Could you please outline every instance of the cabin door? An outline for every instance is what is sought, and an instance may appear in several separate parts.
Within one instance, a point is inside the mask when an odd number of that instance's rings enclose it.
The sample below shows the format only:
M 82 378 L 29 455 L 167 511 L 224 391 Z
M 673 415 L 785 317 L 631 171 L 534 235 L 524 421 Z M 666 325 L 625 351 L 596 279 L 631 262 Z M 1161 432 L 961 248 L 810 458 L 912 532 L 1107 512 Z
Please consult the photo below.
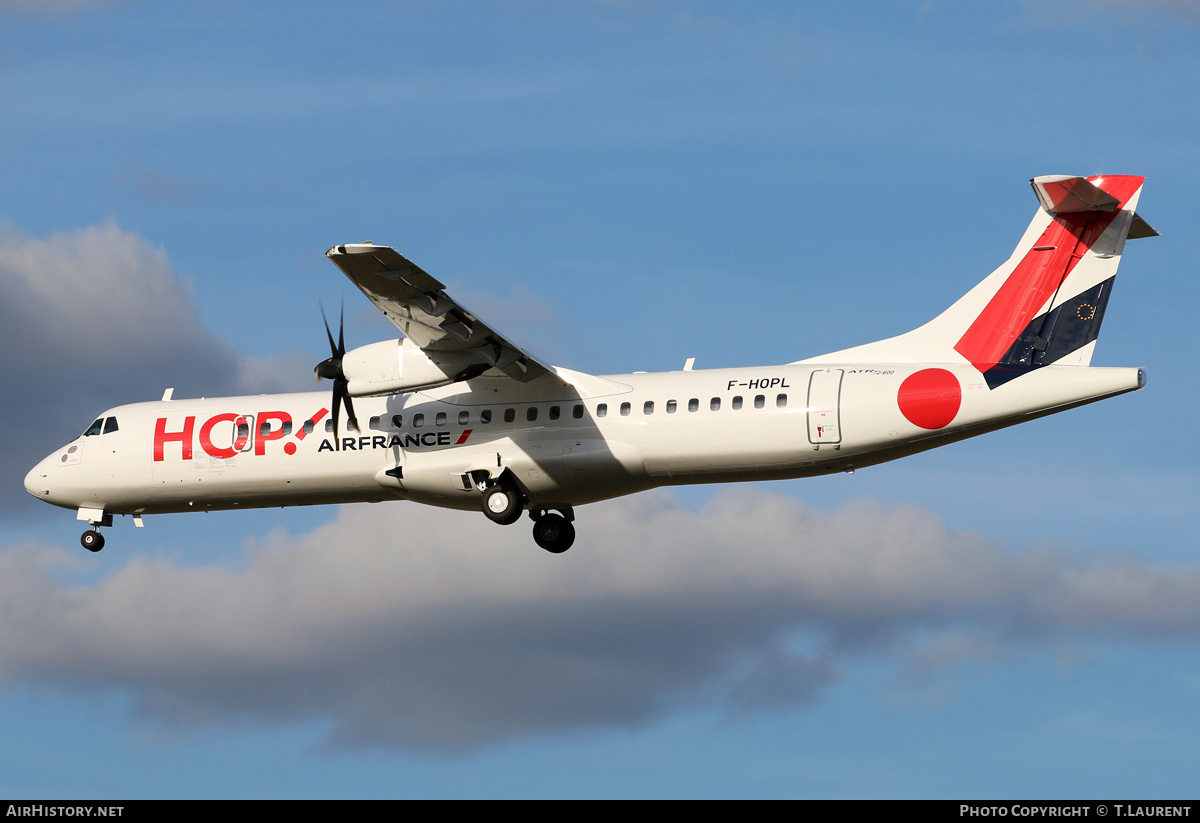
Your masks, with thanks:
M 840 369 L 821 369 L 811 373 L 810 377 L 808 397 L 808 425 L 809 441 L 816 449 L 825 444 L 836 445 L 841 444 L 840 421 L 840 390 L 844 371 Z

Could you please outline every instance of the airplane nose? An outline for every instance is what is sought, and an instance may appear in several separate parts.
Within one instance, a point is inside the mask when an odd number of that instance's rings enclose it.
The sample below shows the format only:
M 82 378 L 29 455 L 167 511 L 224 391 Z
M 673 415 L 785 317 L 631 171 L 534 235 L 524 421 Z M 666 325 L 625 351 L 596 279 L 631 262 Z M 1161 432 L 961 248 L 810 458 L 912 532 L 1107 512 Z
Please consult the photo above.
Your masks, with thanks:
M 27 491 L 40 499 L 46 499 L 50 495 L 48 471 L 49 465 L 49 457 L 39 463 L 26 474 L 24 483 Z

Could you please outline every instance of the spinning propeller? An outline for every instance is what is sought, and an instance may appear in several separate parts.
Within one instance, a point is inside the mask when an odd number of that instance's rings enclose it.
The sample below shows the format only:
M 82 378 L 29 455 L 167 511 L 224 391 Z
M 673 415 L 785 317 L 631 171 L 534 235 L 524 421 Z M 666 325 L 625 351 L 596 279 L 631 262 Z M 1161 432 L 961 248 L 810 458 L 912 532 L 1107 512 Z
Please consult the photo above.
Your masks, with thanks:
M 333 380 L 332 423 L 336 449 L 340 450 L 340 438 L 338 434 L 339 409 L 342 402 L 345 404 L 348 417 L 348 429 L 357 431 L 358 427 L 350 395 L 348 391 L 348 382 L 342 367 L 342 361 L 346 351 L 344 341 L 344 304 L 339 319 L 339 336 L 336 345 L 322 306 L 321 311 L 331 351 L 331 357 L 319 363 L 314 370 L 316 377 Z

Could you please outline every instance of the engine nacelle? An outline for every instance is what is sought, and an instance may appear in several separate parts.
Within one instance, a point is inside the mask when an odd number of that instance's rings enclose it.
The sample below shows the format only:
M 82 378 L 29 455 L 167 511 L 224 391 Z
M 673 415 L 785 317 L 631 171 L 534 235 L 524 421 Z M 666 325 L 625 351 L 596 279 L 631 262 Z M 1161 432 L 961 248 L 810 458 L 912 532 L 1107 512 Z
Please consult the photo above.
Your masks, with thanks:
M 372 343 L 349 351 L 342 358 L 342 370 L 347 379 L 349 395 L 356 397 L 391 394 L 441 386 L 476 376 L 489 368 L 470 352 L 435 352 L 427 354 L 407 338 Z

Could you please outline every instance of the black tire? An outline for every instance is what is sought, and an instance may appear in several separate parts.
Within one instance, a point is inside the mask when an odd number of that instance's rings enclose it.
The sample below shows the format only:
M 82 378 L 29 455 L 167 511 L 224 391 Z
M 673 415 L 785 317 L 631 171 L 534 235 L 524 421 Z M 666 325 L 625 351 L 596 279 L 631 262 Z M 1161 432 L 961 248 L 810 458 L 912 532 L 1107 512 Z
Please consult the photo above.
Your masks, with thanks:
M 84 548 L 92 552 L 98 552 L 102 550 L 105 544 L 104 536 L 98 531 L 92 530 L 83 533 L 81 537 L 81 543 Z
M 484 492 L 482 502 L 482 509 L 485 515 L 492 521 L 502 525 L 510 525 L 519 520 L 522 512 L 521 499 L 516 491 L 497 485 L 489 488 Z
M 559 514 L 549 513 L 535 522 L 533 530 L 534 539 L 538 546 L 551 553 L 562 553 L 568 550 L 573 544 L 576 534 L 572 524 Z

